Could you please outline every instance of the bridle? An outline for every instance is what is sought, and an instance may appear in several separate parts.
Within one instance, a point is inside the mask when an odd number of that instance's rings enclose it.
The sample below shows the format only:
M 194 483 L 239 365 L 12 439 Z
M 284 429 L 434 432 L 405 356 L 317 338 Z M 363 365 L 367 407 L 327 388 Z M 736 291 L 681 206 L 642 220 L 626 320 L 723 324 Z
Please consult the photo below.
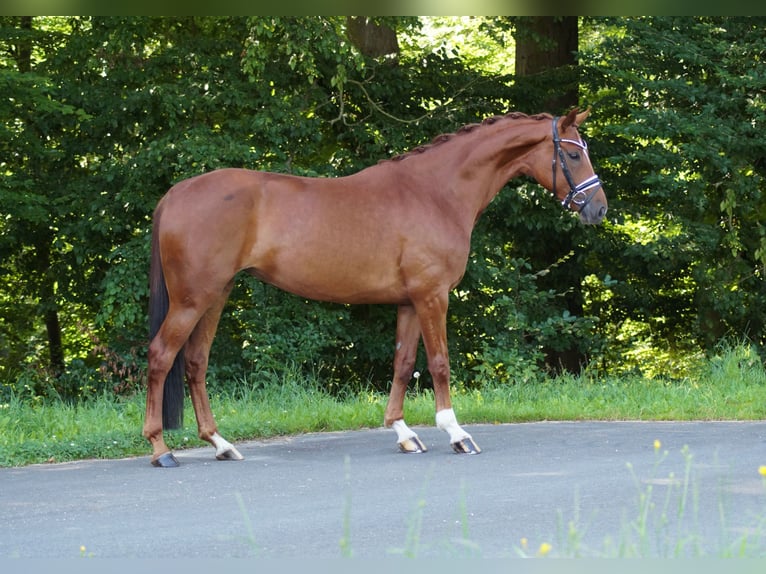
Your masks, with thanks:
M 556 191 L 556 176 L 557 172 L 556 165 L 557 155 L 559 160 L 561 167 L 570 189 L 570 191 L 561 203 L 563 207 L 568 208 L 572 202 L 579 207 L 579 212 L 584 209 L 598 190 L 601 182 L 597 175 L 593 175 L 576 186 L 574 182 L 566 160 L 564 152 L 561 146 L 562 142 L 570 143 L 580 148 L 587 156 L 587 145 L 583 140 L 577 141 L 566 139 L 560 139 L 557 125 L 559 117 L 554 117 L 552 124 L 554 151 L 552 163 L 553 190 L 554 196 Z M 585 193 L 592 188 L 596 188 L 589 194 Z

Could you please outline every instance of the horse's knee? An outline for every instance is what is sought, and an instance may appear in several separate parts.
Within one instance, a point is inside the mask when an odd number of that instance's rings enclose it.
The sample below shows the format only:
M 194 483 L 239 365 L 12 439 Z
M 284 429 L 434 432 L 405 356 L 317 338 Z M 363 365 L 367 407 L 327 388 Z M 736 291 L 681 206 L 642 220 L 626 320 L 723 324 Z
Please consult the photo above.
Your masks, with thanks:
M 414 371 L 417 355 L 417 349 L 403 348 L 401 342 L 398 343 L 394 358 L 394 373 L 399 375 L 404 379 L 408 381 Z
M 429 367 L 429 371 L 434 382 L 436 384 L 443 382 L 449 382 L 450 372 L 449 358 L 443 355 L 439 355 L 430 359 L 428 363 Z
M 184 356 L 185 362 L 185 370 L 189 384 L 193 384 L 203 380 L 208 364 L 208 360 L 207 356 L 201 353 L 191 353 L 187 351 Z
M 147 361 L 148 365 L 148 371 L 147 373 L 149 382 L 155 381 L 164 380 L 167 373 L 170 369 L 175 358 L 175 354 L 168 351 L 167 346 L 156 337 L 151 343 L 148 349 Z
M 156 338 L 151 343 L 148 348 L 147 360 L 149 369 L 149 376 L 151 379 L 152 370 L 160 371 L 161 369 L 162 358 L 164 345 Z

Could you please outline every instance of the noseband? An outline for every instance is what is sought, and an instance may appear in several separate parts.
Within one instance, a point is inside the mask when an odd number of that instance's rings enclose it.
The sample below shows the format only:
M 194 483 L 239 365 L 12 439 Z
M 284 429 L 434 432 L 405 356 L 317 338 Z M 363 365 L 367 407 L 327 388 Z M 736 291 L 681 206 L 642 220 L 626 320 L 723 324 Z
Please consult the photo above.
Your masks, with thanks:
M 552 124 L 554 151 L 552 163 L 553 189 L 554 196 L 556 189 L 556 177 L 557 173 L 556 164 L 557 155 L 559 160 L 561 167 L 570 189 L 569 192 L 562 202 L 563 207 L 568 208 L 572 202 L 579 207 L 579 211 L 583 210 L 591 200 L 601 184 L 600 179 L 595 174 L 578 185 L 575 185 L 560 143 L 565 142 L 578 146 L 587 156 L 587 144 L 583 141 L 576 141 L 568 139 L 560 139 L 557 126 L 558 117 L 554 117 Z M 592 188 L 596 188 L 587 195 L 586 191 Z

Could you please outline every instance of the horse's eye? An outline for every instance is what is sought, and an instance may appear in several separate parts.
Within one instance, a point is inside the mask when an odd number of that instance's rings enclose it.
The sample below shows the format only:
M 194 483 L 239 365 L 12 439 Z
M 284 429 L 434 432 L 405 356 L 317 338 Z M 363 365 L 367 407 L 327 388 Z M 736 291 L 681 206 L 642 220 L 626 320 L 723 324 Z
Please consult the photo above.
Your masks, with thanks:
M 570 159 L 577 161 L 580 159 L 580 153 L 576 151 L 572 151 L 574 152 L 567 152 Z

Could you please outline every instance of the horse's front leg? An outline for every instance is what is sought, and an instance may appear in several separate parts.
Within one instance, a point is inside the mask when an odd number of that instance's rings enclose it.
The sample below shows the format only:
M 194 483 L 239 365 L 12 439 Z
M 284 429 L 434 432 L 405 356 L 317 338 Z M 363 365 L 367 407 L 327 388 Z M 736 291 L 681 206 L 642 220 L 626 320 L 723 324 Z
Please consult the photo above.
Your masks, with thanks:
M 443 295 L 435 296 L 427 299 L 417 305 L 417 313 L 428 360 L 428 365 L 433 381 L 436 409 L 436 424 L 439 429 L 446 431 L 449 435 L 452 448 L 458 454 L 479 454 L 481 450 L 470 435 L 458 423 L 451 403 L 450 392 L 450 370 L 446 328 L 446 318 L 448 302 L 448 293 Z
M 384 426 L 393 428 L 396 432 L 399 449 L 405 453 L 425 453 L 427 449 L 414 431 L 404 423 L 403 405 L 408 383 L 412 376 L 416 359 L 418 345 L 420 337 L 420 328 L 414 308 L 410 305 L 399 305 L 397 317 L 396 345 L 394 357 L 394 375 L 389 398 L 384 417 Z

